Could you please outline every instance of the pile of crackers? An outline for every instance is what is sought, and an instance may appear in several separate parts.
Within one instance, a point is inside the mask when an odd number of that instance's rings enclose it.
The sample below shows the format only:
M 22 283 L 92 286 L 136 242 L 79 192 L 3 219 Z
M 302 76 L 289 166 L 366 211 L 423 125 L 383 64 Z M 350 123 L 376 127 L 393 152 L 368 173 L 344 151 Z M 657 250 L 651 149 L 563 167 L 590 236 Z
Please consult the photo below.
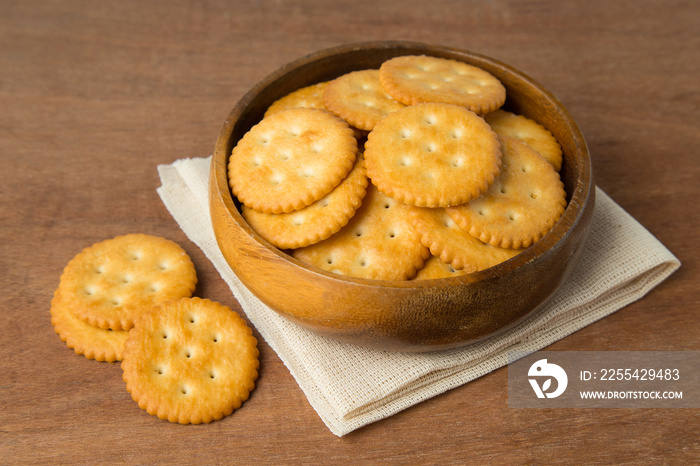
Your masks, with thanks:
M 550 131 L 531 119 L 503 110 L 507 92 L 497 78 L 480 68 L 454 60 L 424 56 L 402 56 L 385 61 L 379 69 L 360 70 L 295 91 L 271 104 L 261 121 L 242 137 L 232 152 L 228 166 L 231 190 L 240 202 L 243 217 L 262 238 L 303 262 L 339 274 L 370 279 L 397 280 L 442 278 L 480 271 L 507 260 L 539 240 L 558 221 L 566 206 L 566 195 L 560 176 L 562 149 Z M 192 261 L 180 246 L 164 238 L 141 234 L 130 234 L 102 241 L 84 249 L 66 265 L 51 304 L 51 322 L 62 341 L 79 354 L 100 361 L 120 361 L 127 390 L 143 410 L 162 419 L 180 423 L 202 423 L 220 419 L 241 406 L 255 386 L 259 367 L 257 343 L 244 319 L 225 305 L 192 296 L 198 279 Z
M 251 329 L 237 313 L 222 304 L 192 296 L 197 280 L 195 268 L 189 256 L 178 244 L 164 238 L 142 234 L 128 234 L 99 242 L 84 249 L 65 266 L 51 304 L 51 321 L 60 338 L 77 353 L 98 361 L 120 361 L 127 390 L 143 410 L 162 419 L 185 424 L 207 423 L 230 414 L 244 402 L 254 388 L 259 366 L 257 343 Z
M 263 239 L 308 264 L 342 275 L 381 280 L 401 280 L 441 278 L 476 272 L 506 261 L 542 238 L 560 218 L 566 208 L 566 193 L 559 175 L 562 162 L 562 148 L 550 131 L 532 119 L 503 110 L 507 90 L 495 76 L 480 68 L 460 61 L 423 55 L 409 55 L 388 59 L 377 69 L 360 70 L 296 90 L 273 103 L 260 121 L 239 140 L 231 153 L 228 170 L 230 189 L 240 202 L 243 217 Z

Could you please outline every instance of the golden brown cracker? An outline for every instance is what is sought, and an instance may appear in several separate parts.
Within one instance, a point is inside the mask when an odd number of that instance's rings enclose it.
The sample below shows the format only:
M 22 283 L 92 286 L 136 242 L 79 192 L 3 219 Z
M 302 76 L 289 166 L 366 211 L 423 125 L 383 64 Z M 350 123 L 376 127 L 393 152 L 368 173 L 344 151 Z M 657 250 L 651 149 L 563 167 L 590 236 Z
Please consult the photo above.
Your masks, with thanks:
M 527 144 L 535 150 L 551 164 L 557 172 L 561 169 L 562 161 L 562 150 L 561 146 L 551 132 L 537 122 L 522 115 L 520 115 L 500 109 L 498 109 L 485 115 L 484 119 L 492 128 L 498 134 L 513 137 Z
M 331 81 L 325 89 L 323 95 L 323 100 L 325 108 L 346 121 L 352 126 L 362 130 L 371 131 L 378 121 L 390 113 L 405 106 L 393 98 L 383 89 L 379 81 L 379 70 L 373 69 L 367 69 L 348 73 Z
M 288 94 L 273 102 L 266 110 L 264 117 L 267 117 L 282 110 L 293 108 L 307 108 L 324 109 L 323 98 L 323 91 L 329 82 L 325 81 L 298 89 Z
M 368 136 L 364 154 L 368 176 L 381 192 L 402 202 L 421 207 L 442 207 L 465 203 L 486 191 L 499 172 L 501 156 L 497 136 L 483 119 L 467 109 L 455 105 L 430 103 L 409 106 L 392 113 L 379 122 Z
M 307 246 L 323 240 L 335 233 L 346 224 L 359 207 L 366 192 L 368 181 L 362 158 L 358 157 L 353 168 L 343 181 L 327 195 L 308 206 L 293 212 L 278 214 L 263 213 L 243 206 L 242 215 L 251 227 L 261 236 L 275 246 L 282 249 L 293 249 Z
M 526 248 L 533 244 L 546 234 L 561 216 L 566 206 L 566 194 L 559 175 L 548 162 L 533 149 L 519 140 L 505 136 L 500 136 L 503 158 L 502 173 L 483 196 L 466 204 L 446 209 L 450 216 L 460 227 L 485 243 L 506 248 Z
M 423 267 L 417 271 L 414 280 L 423 280 L 432 279 L 449 278 L 464 275 L 468 273 L 465 269 L 457 270 L 450 264 L 444 262 L 437 256 L 431 255 L 425 262 Z
M 229 180 L 232 191 L 242 203 L 255 210 L 268 213 L 285 213 L 305 207 L 329 193 L 347 174 L 355 161 L 357 150 L 357 143 L 352 130 L 345 121 L 323 110 L 304 108 L 294 108 L 278 112 L 264 119 L 248 131 L 238 142 L 232 152 L 229 162 Z
M 395 99 L 407 105 L 429 102 L 447 103 L 463 106 L 476 113 L 482 115 L 501 107 L 506 100 L 506 90 L 497 78 L 483 69 L 457 60 L 421 55 L 410 55 L 392 58 L 381 64 L 379 77 L 382 87 Z
M 427 249 L 421 245 L 420 238 L 408 222 L 407 206 L 380 193 L 371 183 L 361 206 L 345 227 L 327 239 L 311 246 L 295 250 L 292 255 L 301 261 L 331 272 L 355 277 L 386 280 L 403 280 L 411 278 L 429 255 Z
M 455 270 L 463 270 L 467 273 L 472 273 L 492 267 L 513 257 L 518 254 L 520 250 L 502 248 L 483 243 L 459 227 L 448 214 L 445 209 L 435 209 L 411 207 L 409 211 L 411 224 L 421 236 L 422 244 L 429 248 L 432 255 L 439 257 L 441 261 L 452 266 Z
M 241 406 L 255 386 L 259 368 L 257 342 L 250 328 L 238 314 L 222 304 L 199 298 L 182 298 L 159 306 L 142 317 L 131 331 L 125 345 L 122 367 L 127 390 L 142 409 L 162 419 L 183 424 L 208 423 L 228 415 Z
M 124 343 L 128 335 L 128 331 L 103 329 L 90 325 L 72 314 L 62 297 L 60 289 L 55 292 L 50 309 L 52 325 L 62 341 L 70 348 L 89 359 L 108 362 L 121 361 L 123 356 Z
M 61 276 L 59 288 L 64 301 L 74 315 L 91 325 L 105 329 L 127 330 L 132 327 L 135 319 L 146 309 L 152 305 L 167 300 L 191 296 L 197 282 L 195 267 L 187 254 L 178 244 L 164 238 L 142 234 L 129 234 L 102 241 L 86 248 L 68 263 Z

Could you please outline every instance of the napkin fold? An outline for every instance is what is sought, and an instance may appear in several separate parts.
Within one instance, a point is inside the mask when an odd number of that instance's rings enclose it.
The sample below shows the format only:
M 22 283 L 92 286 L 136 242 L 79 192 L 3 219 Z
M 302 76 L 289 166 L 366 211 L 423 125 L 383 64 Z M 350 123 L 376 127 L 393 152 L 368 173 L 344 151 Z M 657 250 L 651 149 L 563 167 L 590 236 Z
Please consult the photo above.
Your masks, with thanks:
M 211 157 L 176 160 L 173 164 L 157 166 L 162 184 L 157 190 L 164 204 L 188 238 L 200 248 L 225 280 L 250 321 L 287 367 L 315 410 L 334 435 L 341 436 L 370 423 L 390 416 L 413 405 L 473 380 L 508 364 L 508 352 L 530 353 L 541 349 L 641 298 L 681 266 L 679 260 L 652 235 L 599 188 L 596 192 L 596 204 L 589 237 L 580 261 L 570 277 L 537 315 L 507 332 L 463 348 L 425 353 L 402 353 L 373 350 L 335 341 L 315 334 L 281 317 L 257 299 L 239 280 L 227 264 L 217 245 L 208 209 L 208 182 Z

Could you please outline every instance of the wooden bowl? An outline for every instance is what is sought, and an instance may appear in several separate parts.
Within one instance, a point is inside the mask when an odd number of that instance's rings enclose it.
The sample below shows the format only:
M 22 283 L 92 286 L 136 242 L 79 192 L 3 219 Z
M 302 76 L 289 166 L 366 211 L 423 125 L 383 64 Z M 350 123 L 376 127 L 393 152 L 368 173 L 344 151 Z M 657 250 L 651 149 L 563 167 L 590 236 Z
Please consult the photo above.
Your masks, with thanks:
M 282 316 L 319 334 L 342 341 L 384 350 L 427 351 L 463 346 L 505 330 L 534 314 L 561 285 L 578 261 L 588 230 L 594 207 L 594 186 L 588 149 L 576 122 L 554 96 L 531 78 L 504 64 L 484 56 L 457 49 L 420 43 L 391 41 L 352 44 L 316 52 L 285 65 L 254 86 L 233 108 L 223 126 L 212 159 L 210 183 L 210 208 L 215 234 L 222 253 L 240 280 L 263 302 Z M 541 123 L 553 133 L 563 147 L 562 179 L 568 194 L 568 206 L 559 222 L 537 243 L 508 261 L 479 272 L 454 278 L 408 281 L 381 281 L 340 276 L 305 264 L 271 245 L 252 230 L 243 218 L 229 188 L 227 173 L 228 160 L 235 143 L 259 120 L 272 102 L 298 88 L 334 78 L 351 71 L 378 67 L 392 56 L 421 54 L 460 60 L 483 68 L 499 78 L 507 89 L 506 109 L 524 115 Z

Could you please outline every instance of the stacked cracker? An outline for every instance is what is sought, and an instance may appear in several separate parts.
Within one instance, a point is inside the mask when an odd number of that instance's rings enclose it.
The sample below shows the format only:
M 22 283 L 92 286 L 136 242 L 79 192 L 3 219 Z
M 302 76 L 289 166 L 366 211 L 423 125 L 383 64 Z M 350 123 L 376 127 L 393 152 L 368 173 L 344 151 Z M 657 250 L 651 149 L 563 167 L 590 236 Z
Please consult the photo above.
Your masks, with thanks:
M 257 378 L 258 360 L 257 342 L 245 321 L 228 307 L 208 300 L 192 297 L 197 281 L 195 268 L 190 258 L 180 246 L 164 238 L 141 234 L 129 234 L 100 242 L 86 248 L 69 262 L 65 268 L 51 304 L 51 321 L 60 338 L 77 353 L 99 361 L 120 361 L 127 390 L 142 409 L 162 419 L 180 423 L 202 423 L 220 419 L 239 407 L 253 389 Z
M 510 259 L 545 235 L 563 214 L 567 198 L 559 174 L 563 151 L 553 135 L 537 122 L 501 109 L 506 100 L 506 91 L 499 79 L 482 69 L 456 60 L 425 56 L 401 56 L 385 61 L 378 69 L 354 71 L 329 81 L 302 88 L 272 103 L 262 120 L 237 143 L 229 160 L 229 179 L 232 192 L 242 204 L 242 215 L 259 235 L 275 246 L 289 251 L 295 258 L 328 271 L 356 277 L 387 280 L 441 278 L 479 271 Z

